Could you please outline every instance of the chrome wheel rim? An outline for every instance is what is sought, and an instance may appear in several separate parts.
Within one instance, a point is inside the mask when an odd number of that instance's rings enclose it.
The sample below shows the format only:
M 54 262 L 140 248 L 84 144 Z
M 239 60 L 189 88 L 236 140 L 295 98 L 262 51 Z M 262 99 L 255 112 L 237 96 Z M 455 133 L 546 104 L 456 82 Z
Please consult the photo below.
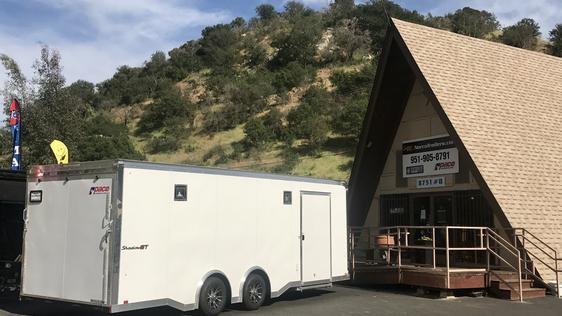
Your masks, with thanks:
M 223 293 L 222 289 L 216 287 L 211 289 L 210 289 L 207 294 L 207 301 L 208 305 L 212 311 L 216 311 L 221 309 L 222 308 L 223 300 Z
M 260 282 L 256 282 L 249 286 L 249 301 L 254 304 L 258 304 L 261 303 L 263 296 L 263 287 L 261 283 Z

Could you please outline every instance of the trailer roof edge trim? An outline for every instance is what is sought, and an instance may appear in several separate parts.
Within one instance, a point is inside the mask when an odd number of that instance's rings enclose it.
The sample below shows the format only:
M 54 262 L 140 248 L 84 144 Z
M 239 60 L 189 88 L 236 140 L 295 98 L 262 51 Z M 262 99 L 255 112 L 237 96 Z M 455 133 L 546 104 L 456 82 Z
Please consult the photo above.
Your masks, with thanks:
M 115 160 L 105 160 L 85 162 L 78 162 L 65 165 L 36 165 L 29 169 L 28 175 L 32 178 L 36 177 L 38 169 L 45 171 L 45 175 L 49 174 L 53 175 L 53 171 L 56 175 L 71 174 L 75 171 L 83 171 L 84 174 L 90 174 L 96 172 L 104 173 L 113 171 L 120 165 L 126 168 L 146 169 L 150 170 L 173 171 L 206 174 L 256 178 L 285 181 L 295 181 L 333 185 L 345 185 L 344 181 L 317 178 L 301 176 L 286 175 L 235 169 L 228 169 L 187 165 L 140 161 L 121 159 Z
M 129 160 L 118 160 L 122 162 L 126 168 L 133 168 L 159 170 L 168 171 L 179 171 L 195 173 L 232 176 L 245 177 L 259 178 L 275 180 L 290 181 L 297 181 L 335 185 L 342 185 L 343 181 L 300 176 L 285 175 L 261 172 L 241 170 L 237 169 L 228 169 L 196 166 L 190 165 L 172 164 L 152 162 L 148 162 Z

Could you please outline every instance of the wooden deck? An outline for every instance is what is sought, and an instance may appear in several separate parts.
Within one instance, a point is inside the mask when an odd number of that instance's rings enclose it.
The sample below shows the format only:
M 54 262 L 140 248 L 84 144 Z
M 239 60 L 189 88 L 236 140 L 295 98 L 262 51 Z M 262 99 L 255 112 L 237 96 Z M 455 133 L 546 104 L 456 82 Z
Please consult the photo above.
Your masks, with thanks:
M 354 271 L 354 281 L 359 284 L 403 284 L 422 287 L 451 290 L 462 289 L 483 289 L 487 287 L 487 274 L 485 269 L 472 269 L 468 268 L 456 269 L 450 269 L 450 284 L 447 283 L 447 271 L 443 268 L 434 268 L 414 266 L 402 266 L 399 268 L 395 266 L 380 266 L 374 265 L 368 266 L 356 267 Z

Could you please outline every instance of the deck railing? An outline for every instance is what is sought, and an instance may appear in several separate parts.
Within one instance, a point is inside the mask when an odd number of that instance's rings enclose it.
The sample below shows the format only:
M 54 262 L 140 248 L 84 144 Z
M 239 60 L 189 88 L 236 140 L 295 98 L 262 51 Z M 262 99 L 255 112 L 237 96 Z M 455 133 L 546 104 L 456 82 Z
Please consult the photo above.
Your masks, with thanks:
M 481 268 L 491 275 L 497 266 L 492 265 L 491 258 L 496 258 L 502 268 L 508 268 L 518 274 L 518 289 L 514 288 L 509 284 L 505 284 L 518 293 L 520 301 L 523 301 L 521 255 L 519 250 L 493 230 L 487 227 L 453 226 L 393 226 L 391 227 L 351 227 L 349 231 L 350 255 L 350 268 L 353 273 L 358 265 L 367 265 L 380 264 L 393 265 L 400 269 L 404 264 L 403 259 L 411 256 L 413 252 L 421 252 L 426 258 L 428 250 L 431 254 L 431 263 L 425 262 L 414 262 L 414 265 L 434 268 L 445 268 L 447 287 L 450 288 L 451 282 L 451 272 L 463 270 L 451 266 L 458 264 L 451 262 L 451 255 L 458 252 L 474 252 L 474 262 L 472 268 Z M 479 263 L 476 256 L 480 252 L 486 254 L 486 263 Z M 436 254 L 445 252 L 445 264 L 438 262 Z M 377 259 L 377 250 L 382 251 L 382 261 Z M 372 258 L 368 258 L 367 251 L 373 251 Z
M 511 228 L 505 230 L 511 235 L 514 246 L 521 250 L 522 254 L 523 270 L 532 276 L 534 280 L 539 282 L 556 294 L 557 298 L 562 298 L 560 279 L 560 273 L 562 273 L 562 267 L 559 266 L 562 264 L 562 258 L 559 257 L 557 250 L 552 247 L 525 228 Z M 553 273 L 555 277 L 555 282 L 554 286 L 542 278 L 537 272 L 533 263 L 533 259 L 539 262 Z

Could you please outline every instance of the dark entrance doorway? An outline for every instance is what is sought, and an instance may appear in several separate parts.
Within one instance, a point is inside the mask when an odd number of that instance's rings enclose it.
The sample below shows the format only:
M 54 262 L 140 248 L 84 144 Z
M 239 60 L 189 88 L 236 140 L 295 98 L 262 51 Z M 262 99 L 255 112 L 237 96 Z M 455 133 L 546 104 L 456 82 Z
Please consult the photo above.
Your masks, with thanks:
M 476 226 L 493 227 L 493 215 L 491 210 L 482 195 L 480 191 L 470 190 L 472 191 L 458 191 L 427 193 L 381 195 L 380 200 L 380 226 L 394 226 L 399 225 L 422 226 Z
M 429 226 L 425 228 L 411 229 L 412 241 L 415 245 L 431 247 L 434 242 L 431 237 L 432 232 L 430 226 L 471 226 L 494 227 L 492 211 L 488 206 L 480 191 L 452 191 L 445 192 L 385 195 L 381 195 L 380 214 L 380 226 Z M 474 231 L 470 233 L 458 230 L 451 230 L 449 237 L 450 244 L 459 247 L 471 245 L 479 238 Z M 470 251 L 456 251 L 451 259 L 452 263 L 462 266 L 468 266 L 475 263 L 480 263 L 485 258 L 480 258 L 476 252 Z M 431 251 L 420 249 L 413 252 L 412 261 L 416 264 L 428 263 L 432 261 Z M 445 229 L 435 229 L 435 247 L 445 247 L 446 243 Z M 444 264 L 445 257 L 443 251 L 437 251 L 436 256 L 437 264 Z M 396 208 L 402 210 L 397 213 Z

